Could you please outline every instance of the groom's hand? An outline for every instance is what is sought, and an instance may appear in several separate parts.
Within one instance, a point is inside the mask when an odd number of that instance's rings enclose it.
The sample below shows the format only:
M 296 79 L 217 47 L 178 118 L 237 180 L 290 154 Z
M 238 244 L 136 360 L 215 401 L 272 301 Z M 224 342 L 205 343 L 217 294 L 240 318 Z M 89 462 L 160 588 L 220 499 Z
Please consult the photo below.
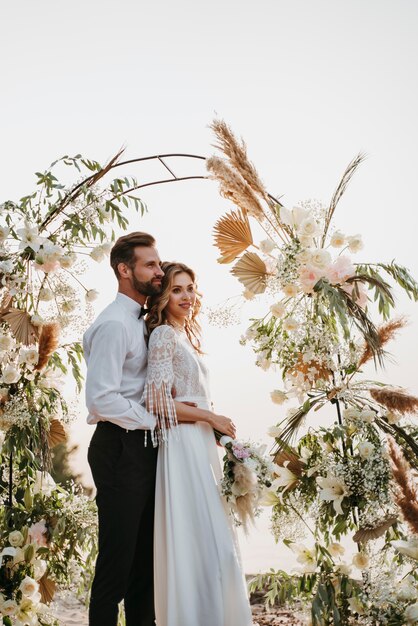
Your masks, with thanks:
M 187 405 L 187 406 L 196 407 L 198 406 L 197 403 L 189 401 L 181 401 L 181 403 Z

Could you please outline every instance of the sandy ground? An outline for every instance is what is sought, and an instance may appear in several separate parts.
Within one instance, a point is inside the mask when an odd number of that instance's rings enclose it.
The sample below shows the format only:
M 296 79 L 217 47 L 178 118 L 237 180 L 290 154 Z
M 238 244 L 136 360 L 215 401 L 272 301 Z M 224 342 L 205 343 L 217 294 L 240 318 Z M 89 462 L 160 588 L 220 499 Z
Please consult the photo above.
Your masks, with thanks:
M 84 606 L 73 596 L 64 595 L 57 597 L 53 607 L 53 612 L 59 621 L 61 626 L 88 626 L 87 612 Z M 299 621 L 290 612 L 274 608 L 266 610 L 265 606 L 261 604 L 254 604 L 252 607 L 254 619 L 254 626 L 298 626 L 303 623 Z

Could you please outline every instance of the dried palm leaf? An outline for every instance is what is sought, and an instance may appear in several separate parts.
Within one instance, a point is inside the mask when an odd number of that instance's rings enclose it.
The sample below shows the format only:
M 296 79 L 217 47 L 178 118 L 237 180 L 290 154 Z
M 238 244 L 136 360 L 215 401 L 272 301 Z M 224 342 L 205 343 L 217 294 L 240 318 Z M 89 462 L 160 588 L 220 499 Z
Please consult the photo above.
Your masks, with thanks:
M 285 448 L 287 449 L 282 449 L 277 452 L 274 457 L 274 463 L 280 466 L 284 466 L 287 461 L 288 463 L 286 467 L 294 474 L 299 478 L 302 476 L 304 465 L 299 456 L 289 447 Z
M 333 215 L 337 205 L 345 191 L 352 177 L 359 166 L 363 162 L 365 158 L 364 154 L 359 153 L 350 163 L 346 169 L 338 186 L 332 198 L 326 214 L 324 232 L 322 238 L 322 247 L 325 241 L 327 232 Z
M 41 595 L 41 601 L 46 604 L 50 604 L 55 594 L 56 588 L 56 582 L 47 577 L 46 573 L 39 581 L 39 591 Z
M 400 318 L 388 321 L 388 322 L 378 327 L 378 334 L 380 339 L 380 343 L 382 347 L 388 343 L 389 341 L 393 339 L 399 329 L 403 328 L 407 323 L 405 317 L 400 317 Z M 369 346 L 366 342 L 364 345 L 362 354 L 359 360 L 358 366 L 360 367 L 370 360 L 373 356 L 373 355 Z
M 357 543 L 365 543 L 368 541 L 376 539 L 384 535 L 391 526 L 395 524 L 398 520 L 397 516 L 392 516 L 387 518 L 384 522 L 373 528 L 361 528 L 354 534 L 353 539 Z
M 234 266 L 231 270 L 232 274 L 237 277 L 239 281 L 245 285 L 245 287 L 255 294 L 259 294 L 264 292 L 266 288 L 266 281 L 268 273 L 264 262 L 256 253 L 246 252 Z
M 407 393 L 405 389 L 401 388 L 397 388 L 389 386 L 386 386 L 382 388 L 371 388 L 370 393 L 374 400 L 388 409 L 400 413 L 401 415 L 415 413 L 418 409 L 418 398 Z
M 59 333 L 60 327 L 57 322 L 51 322 L 43 325 L 40 333 L 38 350 L 39 354 L 38 362 L 34 369 L 39 371 L 43 369 L 47 364 L 51 356 L 58 347 L 59 343 Z
M 25 311 L 16 308 L 12 308 L 1 315 L 1 319 L 7 322 L 9 325 L 13 334 L 18 342 L 25 345 L 31 345 L 37 340 L 38 330 L 31 322 L 31 316 Z
M 47 435 L 48 444 L 50 448 L 54 447 L 59 444 L 65 442 L 68 438 L 66 431 L 62 422 L 58 419 L 52 419 L 50 423 L 50 427 L 49 431 Z
M 231 212 L 220 218 L 214 226 L 215 240 L 215 245 L 219 248 L 222 255 L 220 263 L 230 263 L 250 246 L 253 242 L 250 226 L 247 216 L 241 211 L 237 212 Z

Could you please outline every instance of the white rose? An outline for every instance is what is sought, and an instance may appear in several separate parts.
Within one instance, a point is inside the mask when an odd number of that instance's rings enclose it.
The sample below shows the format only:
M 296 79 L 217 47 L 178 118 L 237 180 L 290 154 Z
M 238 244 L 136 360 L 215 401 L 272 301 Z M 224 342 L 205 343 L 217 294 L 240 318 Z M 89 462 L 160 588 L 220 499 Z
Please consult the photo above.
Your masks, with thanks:
M 54 297 L 54 295 L 51 289 L 44 287 L 39 291 L 39 300 L 47 302 L 47 301 L 51 301 Z
M 332 543 L 327 546 L 327 548 L 328 552 L 334 557 L 342 556 L 345 552 L 344 548 L 341 544 L 337 543 Z
M 296 330 L 299 326 L 299 324 L 296 319 L 292 317 L 289 317 L 284 320 L 283 325 L 283 329 L 288 332 L 292 332 Z
M 6 600 L 1 606 L 1 611 L 4 616 L 13 616 L 16 612 L 18 607 L 17 603 L 13 600 Z
M 310 250 L 304 250 L 299 253 L 296 256 L 298 263 L 305 265 L 309 263 L 311 256 L 312 251 Z
M 1 334 L 0 337 L 0 351 L 6 351 L 11 350 L 14 346 L 14 342 L 13 338 L 9 335 Z
M 369 558 L 367 554 L 360 552 L 353 556 L 352 562 L 354 566 L 358 569 L 363 570 L 367 569 L 369 566 Z
M 417 602 L 413 604 L 408 606 L 405 611 L 404 616 L 408 623 L 410 623 L 414 624 L 418 622 L 418 604 Z
M 374 449 L 374 445 L 367 441 L 365 441 L 358 444 L 358 448 L 359 454 L 363 459 L 368 459 L 373 455 Z
M 305 248 L 310 248 L 314 245 L 314 241 L 312 237 L 305 235 L 303 236 L 299 235 L 299 241 L 301 245 Z
M 98 298 L 99 294 L 99 292 L 98 291 L 94 289 L 91 289 L 87 291 L 86 290 L 85 299 L 88 303 L 90 303 L 94 301 Z
M 279 302 L 270 306 L 270 311 L 274 317 L 278 318 L 282 318 L 286 312 L 286 307 L 280 302 Z
M 339 231 L 335 231 L 331 237 L 330 242 L 331 246 L 336 248 L 340 248 L 341 247 L 345 244 L 346 238 L 344 234 Z
M 37 593 L 39 589 L 39 586 L 37 582 L 32 578 L 28 576 L 26 576 L 22 581 L 19 587 L 20 590 L 24 596 L 32 597 L 36 592 Z
M 105 253 L 102 246 L 98 246 L 92 250 L 90 254 L 90 257 L 97 262 L 102 262 L 105 257 Z
M 303 237 L 308 237 L 312 238 L 320 234 L 320 229 L 318 224 L 316 220 L 311 217 L 306 217 L 301 223 L 298 229 L 298 234 Z
M 37 349 L 35 348 L 21 348 L 19 355 L 19 363 L 25 363 L 31 365 L 36 365 L 38 362 L 39 358 L 39 354 Z
M 282 290 L 287 297 L 294 297 L 298 294 L 299 290 L 297 286 L 297 285 L 289 283 L 282 287 Z
M 16 530 L 9 533 L 8 540 L 11 546 L 16 547 L 23 545 L 24 539 L 23 535 L 20 531 Z
M 10 364 L 8 364 L 4 369 L 2 375 L 2 380 L 4 383 L 9 385 L 17 382 L 20 378 L 20 372 L 17 368 Z
M 272 402 L 276 404 L 280 405 L 287 401 L 287 397 L 286 393 L 280 390 L 275 390 L 270 393 L 270 394 Z
M 330 254 L 328 251 L 321 249 L 317 249 L 312 251 L 310 259 L 310 263 L 315 267 L 323 270 L 327 269 L 331 263 L 332 259 Z
M 362 249 L 363 248 L 363 244 L 362 240 L 361 235 L 357 234 L 359 235 L 350 236 L 347 238 L 348 248 L 350 252 L 355 253 Z

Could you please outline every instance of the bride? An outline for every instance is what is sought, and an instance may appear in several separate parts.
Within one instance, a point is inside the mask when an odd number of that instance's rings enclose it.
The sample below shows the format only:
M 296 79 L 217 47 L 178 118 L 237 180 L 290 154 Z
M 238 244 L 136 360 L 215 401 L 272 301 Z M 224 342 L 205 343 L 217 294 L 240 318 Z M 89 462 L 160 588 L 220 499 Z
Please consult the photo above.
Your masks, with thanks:
M 150 333 L 148 359 L 148 372 L 144 395 L 148 410 L 157 416 L 157 426 L 154 435 L 160 442 L 157 469 L 154 540 L 156 626 L 251 626 L 252 620 L 236 539 L 231 522 L 220 494 L 221 470 L 212 426 L 222 422 L 224 432 L 234 435 L 235 430 L 230 420 L 214 414 L 211 410 L 208 375 L 200 346 L 197 316 L 200 306 L 193 271 L 181 263 L 162 263 L 164 275 L 161 293 L 148 299 L 147 327 Z M 190 420 L 177 423 L 175 401 L 194 402 L 197 408 L 190 408 Z M 171 390 L 176 390 L 174 402 Z

